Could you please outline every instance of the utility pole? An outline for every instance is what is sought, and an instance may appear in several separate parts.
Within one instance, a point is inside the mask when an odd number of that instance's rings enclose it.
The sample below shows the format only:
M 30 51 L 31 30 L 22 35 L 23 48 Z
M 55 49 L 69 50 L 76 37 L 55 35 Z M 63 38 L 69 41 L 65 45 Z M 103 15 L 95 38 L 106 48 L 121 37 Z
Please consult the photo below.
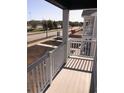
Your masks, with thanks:
M 31 16 L 31 12 L 29 12 L 29 19 L 31 20 L 32 19 Z
M 46 20 L 46 39 L 48 36 L 48 25 Z

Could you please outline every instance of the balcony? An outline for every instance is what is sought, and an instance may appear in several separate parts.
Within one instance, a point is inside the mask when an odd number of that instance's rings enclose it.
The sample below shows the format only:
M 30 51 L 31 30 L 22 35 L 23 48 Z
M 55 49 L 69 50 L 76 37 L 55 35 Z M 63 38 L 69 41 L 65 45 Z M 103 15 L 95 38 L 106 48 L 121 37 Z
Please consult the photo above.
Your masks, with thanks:
M 90 93 L 91 87 L 91 82 L 93 73 L 93 69 L 95 60 L 94 61 L 95 49 L 96 46 L 94 45 L 97 43 L 91 40 L 89 41 L 82 41 L 82 39 L 80 38 L 70 38 L 68 41 L 68 55 L 67 60 L 66 62 L 65 51 L 66 43 L 61 43 L 57 48 L 53 49 L 51 49 L 48 53 L 48 51 L 40 58 L 35 62 L 29 65 L 28 66 L 28 89 L 28 93 Z
M 91 9 L 90 11 L 88 10 L 83 10 L 85 11 L 83 15 L 83 16 L 88 15 L 88 16 L 95 12 L 96 12 L 97 5 L 96 0 L 91 1 L 81 0 L 45 0 L 56 6 L 62 9 L 63 9 L 63 32 L 62 43 L 54 49 L 47 52 L 35 62 L 29 65 L 28 66 L 28 80 L 27 89 L 28 93 L 96 93 L 96 66 L 97 62 L 96 58 L 96 26 L 96 13 L 95 13 L 93 23 L 93 27 L 84 32 L 88 32 L 86 33 L 86 37 L 84 33 L 81 38 L 68 38 L 68 34 L 69 28 L 68 30 L 69 22 L 69 10 L 82 9 Z M 91 31 L 92 28 L 92 34 L 91 32 L 90 34 Z
M 77 58 L 68 58 L 68 60 L 66 64 L 64 65 L 62 69 L 53 81 L 51 85 L 46 92 L 47 93 L 89 93 L 90 89 L 91 77 L 93 62 L 92 60 L 88 60 Z

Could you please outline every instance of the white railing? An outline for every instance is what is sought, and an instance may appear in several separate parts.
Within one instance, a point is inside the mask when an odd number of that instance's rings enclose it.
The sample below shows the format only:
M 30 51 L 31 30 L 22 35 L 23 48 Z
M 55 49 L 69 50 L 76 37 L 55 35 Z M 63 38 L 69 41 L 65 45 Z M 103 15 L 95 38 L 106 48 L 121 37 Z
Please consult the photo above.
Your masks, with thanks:
M 75 38 L 70 38 L 68 41 L 68 55 L 71 56 L 76 55 L 80 55 L 81 43 L 81 39 Z
M 83 40 L 81 44 L 81 48 L 80 55 L 84 56 L 85 57 L 90 57 L 94 58 L 95 54 L 96 46 L 96 41 L 94 40 Z
M 27 75 L 27 79 L 28 83 L 27 81 L 28 84 L 27 85 L 28 93 L 41 93 L 43 90 L 44 92 L 44 90 L 50 83 L 50 63 L 49 58 L 49 54 L 47 51 L 47 53 L 35 62 L 32 63 L 34 64 L 29 65 L 27 69 L 28 72 L 27 73 L 28 77 Z
M 55 78 L 54 77 L 60 69 L 64 63 L 65 59 L 65 44 L 62 43 L 62 44 L 57 47 L 59 48 L 54 49 L 56 50 L 50 51 L 50 59 L 51 63 L 50 61 L 51 65 L 51 71 L 52 75 L 51 73 L 51 79 Z
M 94 57 L 95 53 L 96 45 L 96 41 L 94 40 L 85 40 L 76 38 L 72 38 L 68 40 L 68 55 L 71 56 L 77 56 L 90 57 Z
M 51 84 L 52 80 L 55 76 L 57 73 L 61 68 L 64 63 L 65 59 L 65 44 L 62 43 L 59 47 L 58 45 L 58 48 L 54 49 L 53 51 L 47 52 L 40 58 L 36 61 L 32 63 L 34 64 L 28 65 L 27 72 L 27 88 L 28 93 L 41 93 L 45 90 L 47 86 Z

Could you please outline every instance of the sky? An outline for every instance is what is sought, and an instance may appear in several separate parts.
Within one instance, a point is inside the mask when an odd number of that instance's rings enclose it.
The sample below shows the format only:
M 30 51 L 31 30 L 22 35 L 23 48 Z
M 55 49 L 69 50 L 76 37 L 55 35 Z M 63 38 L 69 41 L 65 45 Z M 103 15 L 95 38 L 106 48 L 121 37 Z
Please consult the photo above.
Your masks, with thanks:
M 28 22 L 30 20 L 47 20 L 51 19 L 52 20 L 57 20 L 55 21 L 59 20 L 62 20 L 62 9 L 59 8 L 49 3 L 44 0 L 27 0 L 27 18 Z M 83 17 L 82 19 L 81 14 L 83 10 L 73 10 L 75 11 L 71 10 L 69 13 L 69 20 L 72 21 L 77 21 L 81 22 L 83 21 Z

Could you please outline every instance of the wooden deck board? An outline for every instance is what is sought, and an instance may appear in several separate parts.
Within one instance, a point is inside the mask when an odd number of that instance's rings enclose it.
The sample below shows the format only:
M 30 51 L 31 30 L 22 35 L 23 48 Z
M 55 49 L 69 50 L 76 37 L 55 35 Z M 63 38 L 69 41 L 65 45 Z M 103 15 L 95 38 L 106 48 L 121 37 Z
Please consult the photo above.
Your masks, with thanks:
M 74 60 L 75 59 L 71 59 L 71 61 L 69 61 L 65 64 L 69 64 L 65 67 L 69 67 Z
M 79 59 L 75 59 L 75 61 L 73 63 L 72 68 L 75 68 L 76 64 L 77 66 L 78 60 Z
M 78 69 L 81 62 L 81 60 L 78 60 L 77 64 L 75 68 Z
M 88 62 L 86 59 L 85 64 L 86 62 L 84 70 L 87 70 L 88 65 L 89 61 Z
M 80 70 L 83 64 L 83 61 L 81 60 L 79 67 Z
M 71 60 L 72 62 L 72 59 L 70 58 L 68 58 L 68 62 L 64 65 L 67 66 L 68 66 Z
M 91 78 L 91 73 L 88 73 L 77 71 L 65 69 L 62 69 L 55 79 L 54 79 L 52 84 L 48 89 L 46 92 L 47 93 L 89 93 L 90 84 Z
M 90 87 L 91 77 L 91 73 L 89 73 L 82 71 L 77 71 L 80 70 L 88 70 L 88 72 L 90 68 L 90 71 L 92 67 L 91 67 L 93 64 L 93 62 L 89 60 L 78 59 L 74 58 L 69 58 L 66 64 L 59 73 L 53 81 L 51 85 L 47 90 L 45 93 L 89 93 Z M 72 69 L 72 70 L 70 69 L 71 67 Z
M 86 64 L 86 60 L 84 60 L 83 63 L 81 70 L 84 70 Z
M 93 61 L 85 59 L 73 58 L 69 58 L 69 59 L 65 66 L 63 67 L 77 70 L 88 71 L 92 71 Z M 70 61 L 70 59 L 71 59 L 71 60 Z

